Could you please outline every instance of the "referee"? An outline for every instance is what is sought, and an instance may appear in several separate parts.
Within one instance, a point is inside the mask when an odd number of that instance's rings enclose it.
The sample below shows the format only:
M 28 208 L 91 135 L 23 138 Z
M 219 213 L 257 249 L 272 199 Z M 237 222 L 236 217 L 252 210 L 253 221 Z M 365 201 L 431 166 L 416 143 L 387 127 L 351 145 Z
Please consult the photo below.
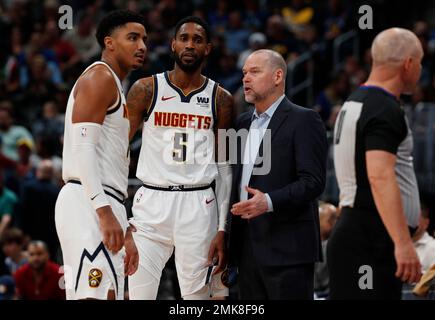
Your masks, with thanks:
M 327 250 L 327 260 L 330 273 L 330 299 L 401 299 L 402 281 L 411 283 L 419 280 L 421 275 L 421 267 L 411 239 L 411 234 L 417 227 L 420 213 L 419 194 L 412 159 L 413 139 L 398 98 L 402 94 L 408 94 L 412 92 L 420 76 L 423 51 L 418 38 L 410 31 L 398 28 L 390 28 L 378 34 L 374 40 L 371 50 L 373 62 L 371 73 L 367 82 L 352 93 L 341 109 L 334 129 L 334 159 L 336 174 L 340 190 L 341 216 L 329 240 Z

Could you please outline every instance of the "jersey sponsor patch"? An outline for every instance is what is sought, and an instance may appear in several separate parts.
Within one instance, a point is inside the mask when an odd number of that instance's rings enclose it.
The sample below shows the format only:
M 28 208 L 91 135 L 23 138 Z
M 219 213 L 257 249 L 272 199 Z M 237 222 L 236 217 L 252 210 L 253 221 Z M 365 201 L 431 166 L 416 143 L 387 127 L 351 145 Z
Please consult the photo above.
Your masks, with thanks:
M 102 271 L 96 268 L 94 268 L 89 271 L 88 279 L 89 281 L 89 285 L 91 288 L 95 288 L 99 287 L 100 284 L 102 279 L 103 274 Z
M 197 103 L 195 103 L 201 107 L 208 107 L 209 105 L 209 97 L 203 97 L 199 96 L 198 98 L 197 96 Z

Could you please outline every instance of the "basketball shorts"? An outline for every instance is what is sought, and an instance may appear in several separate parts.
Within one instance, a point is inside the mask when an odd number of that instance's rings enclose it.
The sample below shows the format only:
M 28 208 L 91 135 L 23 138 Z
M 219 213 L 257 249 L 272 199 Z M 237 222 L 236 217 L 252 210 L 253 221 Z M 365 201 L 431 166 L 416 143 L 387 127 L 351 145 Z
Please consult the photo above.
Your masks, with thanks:
M 130 222 L 137 230 L 133 235 L 139 254 L 139 267 L 137 272 L 129 277 L 129 293 L 130 299 L 156 299 L 158 287 L 163 268 L 175 249 L 175 263 L 182 297 L 193 294 L 201 290 L 208 290 L 210 296 L 228 296 L 228 289 L 220 279 L 225 279 L 225 272 L 211 277 L 213 267 L 207 265 L 208 254 L 211 242 L 217 233 L 218 225 L 217 207 L 215 194 L 211 187 L 202 190 L 188 191 L 170 191 L 149 189 L 143 186 L 137 191 L 133 201 L 133 217 Z
M 107 300 L 108 290 L 114 290 L 116 299 L 121 301 L 124 296 L 124 260 L 125 252 L 123 248 L 115 254 L 111 252 L 104 246 L 102 234 L 99 227 L 99 220 L 97 214 L 86 197 L 82 185 L 67 183 L 61 190 L 56 203 L 55 214 L 56 227 L 63 255 L 66 296 L 68 300 L 74 300 L 91 298 L 92 299 Z M 128 226 L 128 222 L 125 207 L 120 201 L 108 195 L 113 212 L 125 233 Z

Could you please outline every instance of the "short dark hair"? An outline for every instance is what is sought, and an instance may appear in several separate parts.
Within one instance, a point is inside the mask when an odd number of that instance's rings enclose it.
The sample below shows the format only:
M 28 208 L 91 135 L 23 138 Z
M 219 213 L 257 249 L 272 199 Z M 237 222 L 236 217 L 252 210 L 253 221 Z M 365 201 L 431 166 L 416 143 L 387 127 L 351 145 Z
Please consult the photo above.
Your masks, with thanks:
M 31 241 L 30 241 L 27 247 L 29 248 L 30 246 L 41 247 L 42 247 L 44 251 L 49 252 L 48 246 L 47 245 L 44 241 L 40 240 L 33 240 Z
M 23 245 L 24 241 L 24 237 L 23 232 L 19 229 L 15 228 L 11 228 L 5 230 L 0 240 L 1 245 L 9 244 L 11 243 L 15 243 L 18 245 Z
M 205 30 L 207 44 L 211 41 L 211 34 L 210 27 L 207 22 L 200 18 L 195 16 L 189 16 L 185 18 L 184 18 L 178 22 L 176 26 L 175 27 L 174 36 L 175 38 L 177 34 L 182 25 L 186 23 L 195 23 L 199 25 Z
M 97 28 L 96 35 L 97 40 L 101 48 L 103 49 L 105 48 L 104 39 L 106 36 L 110 36 L 115 29 L 126 24 L 130 22 L 141 23 L 145 28 L 145 21 L 143 16 L 128 10 L 117 10 L 109 13 L 101 20 Z

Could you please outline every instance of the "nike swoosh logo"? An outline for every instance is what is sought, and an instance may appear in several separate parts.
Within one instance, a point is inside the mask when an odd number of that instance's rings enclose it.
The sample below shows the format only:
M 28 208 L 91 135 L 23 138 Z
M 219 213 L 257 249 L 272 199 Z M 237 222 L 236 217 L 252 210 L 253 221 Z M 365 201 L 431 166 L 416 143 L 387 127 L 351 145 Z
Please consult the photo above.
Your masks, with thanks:
M 99 194 L 100 193 L 97 194 L 93 197 L 91 199 L 92 202 Z
M 170 99 L 175 98 L 175 96 L 167 97 L 162 96 L 161 99 L 163 101 L 169 100 Z
M 214 198 L 210 200 L 207 200 L 206 198 L 206 204 L 208 204 L 215 200 Z

